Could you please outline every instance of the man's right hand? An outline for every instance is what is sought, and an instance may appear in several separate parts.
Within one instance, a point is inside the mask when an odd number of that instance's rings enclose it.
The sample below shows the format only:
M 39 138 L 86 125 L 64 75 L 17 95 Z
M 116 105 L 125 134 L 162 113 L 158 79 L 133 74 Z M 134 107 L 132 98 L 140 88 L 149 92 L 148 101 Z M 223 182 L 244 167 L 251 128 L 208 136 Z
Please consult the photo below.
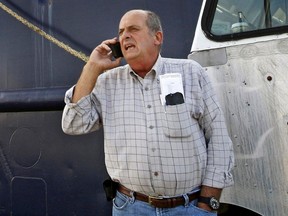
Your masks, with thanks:
M 113 59 L 111 50 L 109 46 L 109 44 L 114 44 L 117 42 L 117 38 L 112 38 L 114 39 L 109 39 L 104 41 L 93 50 L 90 56 L 89 61 L 98 65 L 98 68 L 102 70 L 102 72 L 116 67 L 120 65 L 121 58 Z
M 104 41 L 93 50 L 90 56 L 88 61 L 84 67 L 81 75 L 77 83 L 73 94 L 72 101 L 73 103 L 77 103 L 81 98 L 90 94 L 94 87 L 96 82 L 99 75 L 105 71 L 116 67 L 120 65 L 121 59 L 122 58 L 113 59 L 112 55 L 112 51 L 108 45 L 113 44 L 117 42 L 117 38 L 113 38 L 113 39 L 106 40 Z

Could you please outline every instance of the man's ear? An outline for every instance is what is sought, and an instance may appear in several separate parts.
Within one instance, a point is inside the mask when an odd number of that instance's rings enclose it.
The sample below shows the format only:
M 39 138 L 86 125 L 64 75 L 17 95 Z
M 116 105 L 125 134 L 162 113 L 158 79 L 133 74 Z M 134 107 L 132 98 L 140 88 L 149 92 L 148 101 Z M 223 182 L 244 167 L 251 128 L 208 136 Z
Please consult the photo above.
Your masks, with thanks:
M 158 46 L 162 44 L 163 42 L 163 32 L 159 31 L 157 33 L 156 31 L 155 37 L 154 35 L 155 40 L 154 44 Z

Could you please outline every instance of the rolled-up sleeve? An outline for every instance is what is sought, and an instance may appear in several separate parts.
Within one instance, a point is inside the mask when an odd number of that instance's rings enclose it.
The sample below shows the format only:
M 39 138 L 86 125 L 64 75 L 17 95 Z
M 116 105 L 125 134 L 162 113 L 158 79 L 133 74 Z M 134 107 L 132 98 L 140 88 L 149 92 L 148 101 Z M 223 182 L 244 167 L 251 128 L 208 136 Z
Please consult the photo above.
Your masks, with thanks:
M 234 166 L 234 158 L 233 145 L 228 133 L 223 113 L 219 105 L 214 91 L 210 82 L 207 76 L 204 72 L 202 82 L 203 104 L 204 114 L 201 123 L 204 130 L 207 148 L 207 165 L 204 179 L 202 184 L 208 186 L 218 188 L 225 188 L 234 184 L 233 177 L 231 172 Z
M 65 105 L 62 116 L 62 129 L 64 133 L 72 135 L 86 134 L 98 130 L 102 126 L 99 112 L 97 110 L 97 105 L 94 104 L 98 102 L 94 100 L 94 97 L 92 101 L 92 94 L 86 96 L 81 99 L 76 103 L 71 102 L 72 97 L 75 86 L 73 86 L 66 92 L 64 100 Z

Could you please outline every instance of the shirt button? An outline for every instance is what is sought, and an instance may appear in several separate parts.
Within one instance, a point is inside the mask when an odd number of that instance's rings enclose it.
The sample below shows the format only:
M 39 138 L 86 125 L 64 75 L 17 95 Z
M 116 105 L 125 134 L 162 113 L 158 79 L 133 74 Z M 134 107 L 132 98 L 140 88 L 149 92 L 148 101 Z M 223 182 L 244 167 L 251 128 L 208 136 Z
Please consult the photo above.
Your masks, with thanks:
M 147 87 L 145 87 L 145 91 L 148 91 L 150 89 Z
M 151 129 L 155 128 L 151 125 L 148 127 Z
M 147 108 L 151 109 L 149 108 L 153 107 L 151 105 L 147 105 Z
M 156 148 L 152 148 L 152 152 L 155 152 L 156 150 Z
M 154 172 L 154 176 L 158 177 L 157 176 L 160 174 L 158 172 Z

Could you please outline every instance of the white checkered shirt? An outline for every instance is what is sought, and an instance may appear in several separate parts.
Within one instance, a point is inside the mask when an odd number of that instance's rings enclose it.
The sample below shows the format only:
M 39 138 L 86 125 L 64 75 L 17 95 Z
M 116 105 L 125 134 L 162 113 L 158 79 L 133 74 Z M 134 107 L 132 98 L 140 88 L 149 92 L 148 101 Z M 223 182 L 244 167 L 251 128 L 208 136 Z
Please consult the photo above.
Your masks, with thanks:
M 108 172 L 112 179 L 118 181 L 129 189 L 149 195 L 155 195 L 174 196 L 189 192 L 202 185 L 223 188 L 233 184 L 233 179 L 230 172 L 234 162 L 232 143 L 228 135 L 223 115 L 219 106 L 210 82 L 206 73 L 200 65 L 191 60 L 162 58 L 161 55 L 150 72 L 142 79 L 133 72 L 129 65 L 119 67 L 106 72 L 100 75 L 91 94 L 83 98 L 77 103 L 70 103 L 73 92 L 73 87 L 66 92 L 65 101 L 66 105 L 63 113 L 62 126 L 64 132 L 72 135 L 89 133 L 98 129 L 103 125 L 104 129 L 105 161 Z M 167 106 L 161 104 L 160 95 L 161 94 L 159 76 L 166 73 L 182 73 L 185 98 L 185 103 Z

